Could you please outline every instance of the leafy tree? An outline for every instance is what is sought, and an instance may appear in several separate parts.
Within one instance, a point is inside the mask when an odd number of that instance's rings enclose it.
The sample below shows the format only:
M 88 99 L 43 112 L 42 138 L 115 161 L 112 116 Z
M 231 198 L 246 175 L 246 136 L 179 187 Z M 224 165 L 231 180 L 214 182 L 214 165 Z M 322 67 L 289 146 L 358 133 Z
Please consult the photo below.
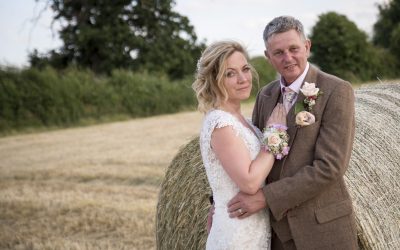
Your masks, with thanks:
M 250 64 L 254 67 L 258 74 L 259 78 L 259 82 L 258 86 L 254 85 L 252 89 L 252 95 L 256 95 L 259 89 L 273 80 L 277 79 L 277 73 L 276 71 L 268 61 L 265 56 L 258 56 L 250 59 Z
M 396 77 L 400 76 L 400 73 L 398 73 L 398 68 L 400 65 L 400 0 L 391 0 L 391 1 L 378 5 L 379 13 L 377 22 L 374 25 L 373 43 L 377 46 L 381 47 L 380 50 L 386 55 L 384 59 L 381 53 L 381 67 L 387 71 L 387 76 L 392 77 Z
M 373 43 L 380 46 L 384 48 L 391 48 L 397 45 L 395 43 L 397 39 L 392 37 L 396 35 L 396 30 L 400 29 L 400 0 L 392 0 L 382 4 L 378 4 L 379 13 L 377 22 L 375 23 L 373 28 L 374 32 L 373 39 Z
M 65 44 L 57 50 L 53 50 L 44 56 L 34 52 L 29 56 L 32 66 L 41 66 L 48 63 L 57 68 L 64 68 L 71 64 L 87 67 L 99 73 L 109 73 L 116 68 L 130 69 L 135 71 L 164 72 L 174 78 L 180 78 L 194 71 L 196 61 L 204 47 L 204 43 L 199 43 L 193 27 L 189 22 L 188 18 L 177 13 L 172 9 L 175 4 L 174 0 L 115 0 L 111 2 L 104 0 L 86 0 L 82 1 L 64 0 L 47 0 L 49 5 L 55 14 L 54 21 L 61 24 L 60 37 Z
M 397 58 L 400 58 L 400 22 L 398 25 L 394 27 L 393 31 L 391 33 L 390 45 L 390 49 L 393 53 L 393 54 L 397 56 Z
M 310 60 L 315 63 L 323 70 L 330 73 L 351 81 L 368 80 L 372 79 L 374 74 L 370 69 L 376 67 L 375 63 L 371 61 L 374 47 L 367 41 L 367 35 L 362 31 L 358 29 L 354 22 L 350 21 L 346 16 L 338 14 L 334 12 L 329 12 L 319 16 L 319 19 L 313 28 L 311 36 L 312 46 L 312 54 Z

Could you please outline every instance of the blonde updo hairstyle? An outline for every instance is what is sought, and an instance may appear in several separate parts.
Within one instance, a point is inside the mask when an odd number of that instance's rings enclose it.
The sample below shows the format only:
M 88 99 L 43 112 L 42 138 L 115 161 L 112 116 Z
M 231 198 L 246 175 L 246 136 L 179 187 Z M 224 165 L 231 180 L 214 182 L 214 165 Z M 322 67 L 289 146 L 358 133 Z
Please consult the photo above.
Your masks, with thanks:
M 248 62 L 249 60 L 248 53 L 240 43 L 233 41 L 220 41 L 211 44 L 204 50 L 197 64 L 196 80 L 193 82 L 192 87 L 195 91 L 198 102 L 198 110 L 204 113 L 213 108 L 217 108 L 224 101 L 228 100 L 228 94 L 224 84 L 224 79 L 227 68 L 227 58 L 237 51 L 243 54 Z M 258 78 L 257 72 L 249 63 L 253 77 Z

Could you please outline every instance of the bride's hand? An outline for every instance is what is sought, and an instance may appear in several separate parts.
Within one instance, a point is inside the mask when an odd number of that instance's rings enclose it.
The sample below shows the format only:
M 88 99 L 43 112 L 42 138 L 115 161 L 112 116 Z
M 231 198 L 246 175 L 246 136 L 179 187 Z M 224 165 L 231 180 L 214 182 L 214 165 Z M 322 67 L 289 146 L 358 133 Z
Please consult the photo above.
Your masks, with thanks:
M 284 104 L 278 103 L 275 107 L 273 111 L 266 124 L 266 126 L 268 126 L 274 124 L 279 124 L 287 126 L 286 125 L 286 117 L 287 113 L 283 105 Z

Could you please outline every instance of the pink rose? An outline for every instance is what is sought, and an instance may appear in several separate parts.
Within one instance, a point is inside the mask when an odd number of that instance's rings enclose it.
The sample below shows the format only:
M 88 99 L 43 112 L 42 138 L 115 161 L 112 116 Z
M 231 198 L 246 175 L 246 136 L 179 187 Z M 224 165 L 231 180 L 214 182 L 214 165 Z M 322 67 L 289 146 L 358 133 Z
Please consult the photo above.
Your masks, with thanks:
M 300 90 L 306 97 L 315 96 L 318 94 L 319 90 L 320 89 L 315 87 L 315 83 L 312 83 L 304 82 L 304 84 L 302 88 Z
M 300 126 L 307 126 L 312 124 L 315 123 L 315 116 L 309 112 L 305 111 L 300 111 L 296 116 L 296 124 Z
M 272 135 L 268 136 L 268 145 L 271 146 L 278 146 L 281 142 L 281 138 L 276 134 L 270 134 Z

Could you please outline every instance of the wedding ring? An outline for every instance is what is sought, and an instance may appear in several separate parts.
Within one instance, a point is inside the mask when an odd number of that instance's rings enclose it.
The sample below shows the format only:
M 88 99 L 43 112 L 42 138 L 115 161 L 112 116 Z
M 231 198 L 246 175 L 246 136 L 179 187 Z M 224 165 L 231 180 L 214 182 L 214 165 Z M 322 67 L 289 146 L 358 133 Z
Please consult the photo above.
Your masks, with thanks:
M 243 213 L 243 212 L 241 208 L 239 208 L 238 211 L 240 214 L 241 216 Z

